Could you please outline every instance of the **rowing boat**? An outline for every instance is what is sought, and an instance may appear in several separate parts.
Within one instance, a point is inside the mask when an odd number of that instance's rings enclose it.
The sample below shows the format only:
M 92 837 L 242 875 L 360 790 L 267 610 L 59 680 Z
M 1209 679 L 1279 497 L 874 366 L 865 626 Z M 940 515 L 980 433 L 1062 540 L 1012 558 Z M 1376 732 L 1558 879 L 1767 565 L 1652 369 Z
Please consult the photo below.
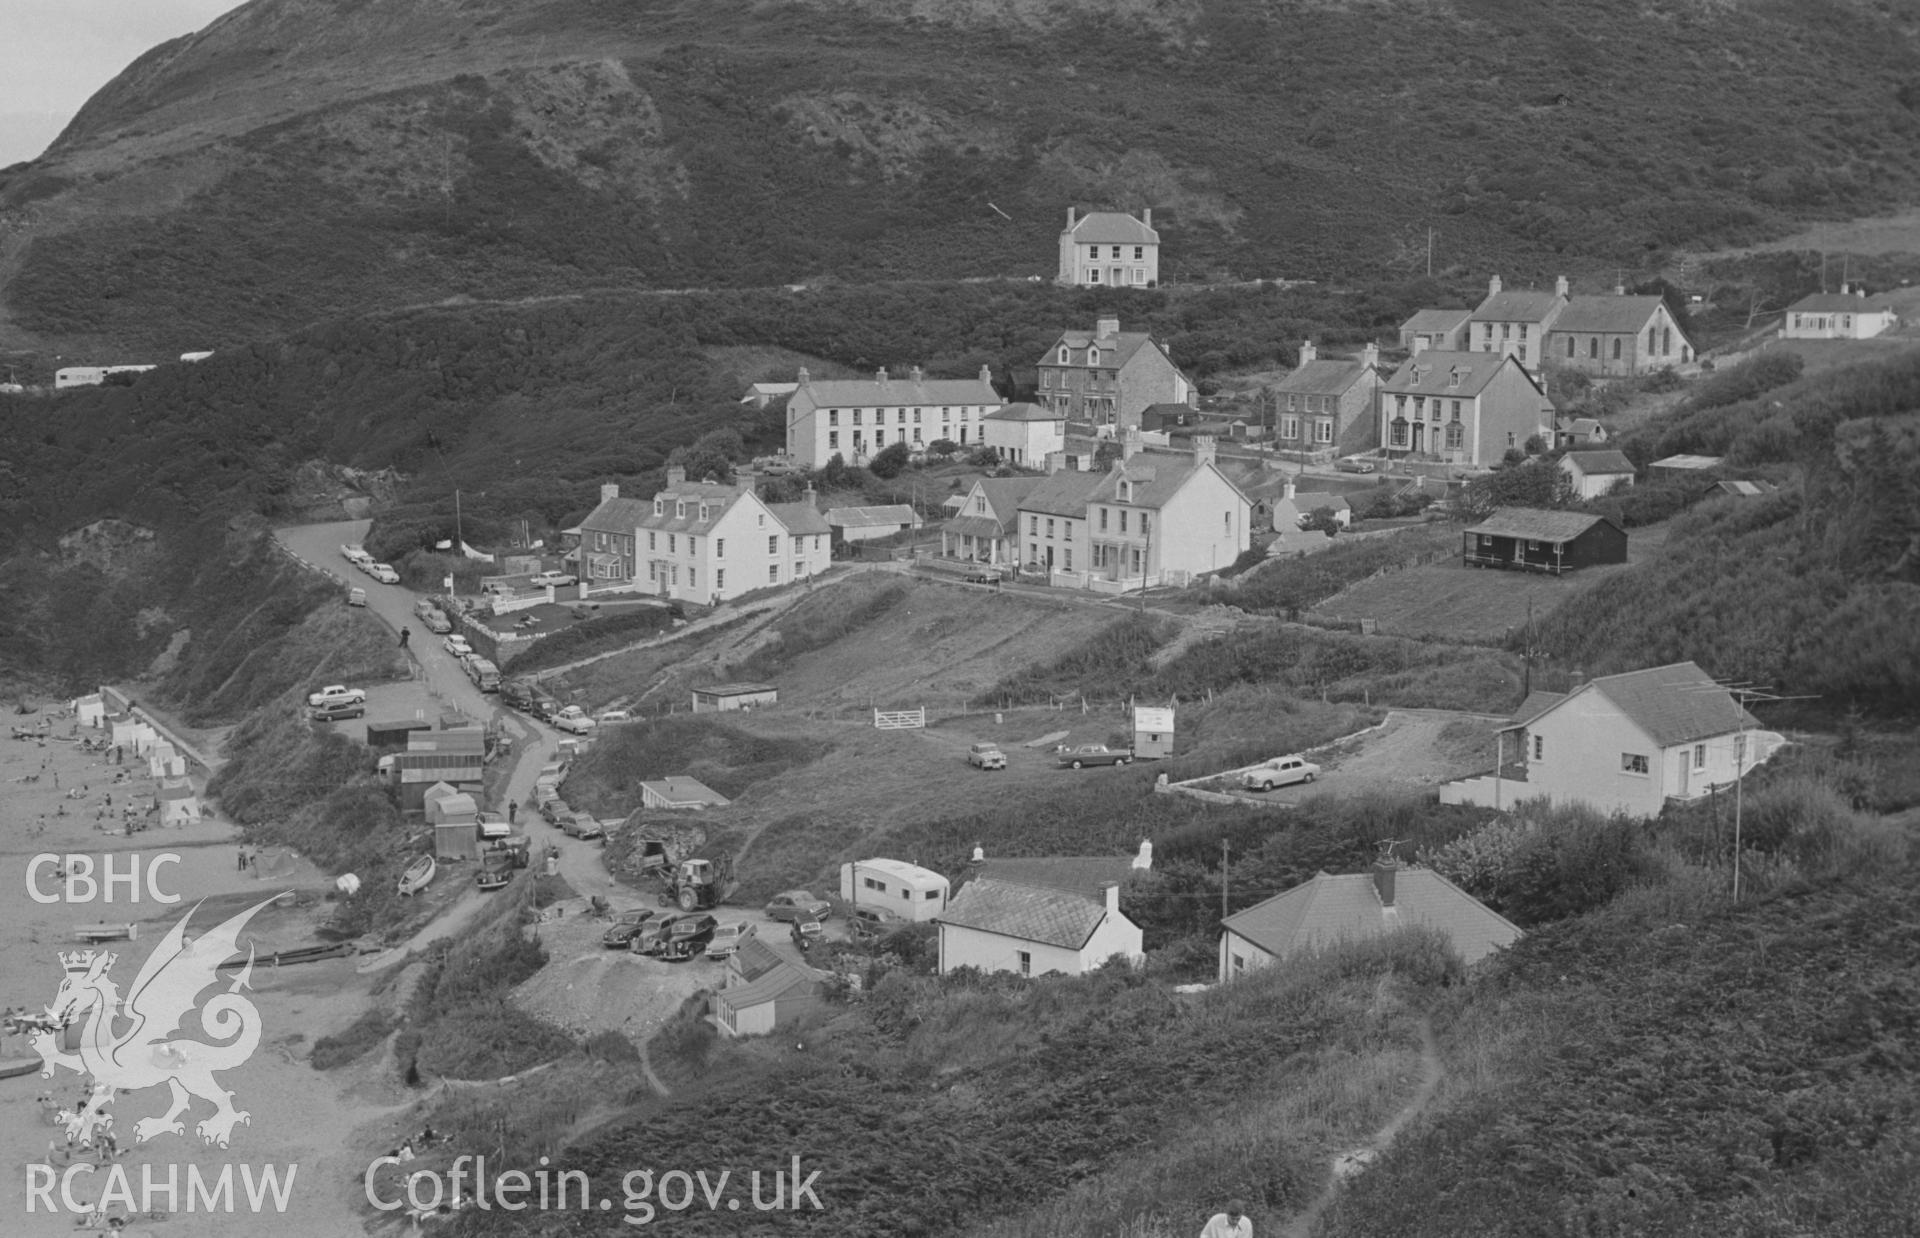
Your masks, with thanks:
M 403 896 L 410 896 L 425 888 L 432 880 L 436 871 L 436 861 L 431 854 L 419 856 L 405 871 L 398 885 L 398 893 Z

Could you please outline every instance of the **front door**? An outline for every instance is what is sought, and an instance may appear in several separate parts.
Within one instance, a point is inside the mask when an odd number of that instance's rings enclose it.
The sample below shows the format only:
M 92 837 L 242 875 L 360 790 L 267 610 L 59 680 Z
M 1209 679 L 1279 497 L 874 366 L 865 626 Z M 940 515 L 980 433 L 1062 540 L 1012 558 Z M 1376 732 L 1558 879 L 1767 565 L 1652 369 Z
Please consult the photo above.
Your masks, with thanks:
M 1411 451 L 1415 454 L 1422 454 L 1425 450 L 1424 438 L 1425 434 L 1425 423 L 1414 422 L 1412 426 Z
M 1690 788 L 1690 782 L 1691 764 L 1683 750 L 1679 766 L 1679 795 L 1683 798 L 1688 796 Z

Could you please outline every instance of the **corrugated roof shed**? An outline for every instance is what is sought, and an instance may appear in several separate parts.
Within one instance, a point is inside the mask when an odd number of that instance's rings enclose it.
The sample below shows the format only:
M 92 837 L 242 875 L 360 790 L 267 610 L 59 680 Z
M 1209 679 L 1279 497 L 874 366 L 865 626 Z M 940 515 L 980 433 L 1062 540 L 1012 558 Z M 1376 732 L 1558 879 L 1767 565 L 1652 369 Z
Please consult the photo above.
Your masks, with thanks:
M 892 527 L 910 526 L 917 521 L 917 515 L 911 506 L 903 504 L 865 507 L 846 507 L 829 509 L 825 518 L 828 526 L 844 528 Z

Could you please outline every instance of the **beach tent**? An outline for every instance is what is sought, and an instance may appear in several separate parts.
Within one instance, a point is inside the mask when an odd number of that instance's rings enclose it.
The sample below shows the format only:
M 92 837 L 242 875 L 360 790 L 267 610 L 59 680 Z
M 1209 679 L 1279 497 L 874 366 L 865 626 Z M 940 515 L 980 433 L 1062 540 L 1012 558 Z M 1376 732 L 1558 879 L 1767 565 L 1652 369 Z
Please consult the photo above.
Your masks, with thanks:
M 149 772 L 151 777 L 163 779 L 170 778 L 184 778 L 187 774 L 187 765 L 186 760 L 171 743 L 163 740 L 156 743 L 148 753 Z
M 132 747 L 135 755 L 147 755 L 157 743 L 162 742 L 157 731 L 146 721 L 142 720 L 137 722 L 132 732 Z
M 184 778 L 164 780 L 157 796 L 161 804 L 163 825 L 186 824 L 200 820 L 202 815 L 197 796 L 190 781 Z
M 72 704 L 78 724 L 87 727 L 102 727 L 105 716 L 105 700 L 100 694 L 96 693 L 75 699 Z
M 136 729 L 144 728 L 144 724 L 130 714 L 111 716 L 106 722 L 111 731 L 109 743 L 131 750 L 133 749 Z

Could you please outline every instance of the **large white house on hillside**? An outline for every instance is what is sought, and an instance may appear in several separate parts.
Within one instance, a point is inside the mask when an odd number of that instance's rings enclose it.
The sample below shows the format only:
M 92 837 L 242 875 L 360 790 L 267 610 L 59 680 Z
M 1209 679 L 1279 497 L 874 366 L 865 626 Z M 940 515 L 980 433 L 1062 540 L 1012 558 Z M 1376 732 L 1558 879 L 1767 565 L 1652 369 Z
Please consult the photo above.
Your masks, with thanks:
M 1151 225 L 1151 208 L 1144 210 L 1140 218 L 1121 212 L 1093 212 L 1079 217 L 1074 207 L 1067 208 L 1067 227 L 1060 233 L 1058 283 L 1070 286 L 1148 287 L 1158 283 L 1159 234 Z
M 993 387 L 989 368 L 983 365 L 976 379 L 927 379 L 918 366 L 896 379 L 884 367 L 868 380 L 812 380 L 805 367 L 799 371 L 797 388 L 787 400 L 786 452 L 799 467 L 812 469 L 824 466 L 835 454 L 850 464 L 860 464 L 886 448 L 902 442 L 915 449 L 945 439 L 965 447 L 984 445 L 983 419 L 1004 403 Z

